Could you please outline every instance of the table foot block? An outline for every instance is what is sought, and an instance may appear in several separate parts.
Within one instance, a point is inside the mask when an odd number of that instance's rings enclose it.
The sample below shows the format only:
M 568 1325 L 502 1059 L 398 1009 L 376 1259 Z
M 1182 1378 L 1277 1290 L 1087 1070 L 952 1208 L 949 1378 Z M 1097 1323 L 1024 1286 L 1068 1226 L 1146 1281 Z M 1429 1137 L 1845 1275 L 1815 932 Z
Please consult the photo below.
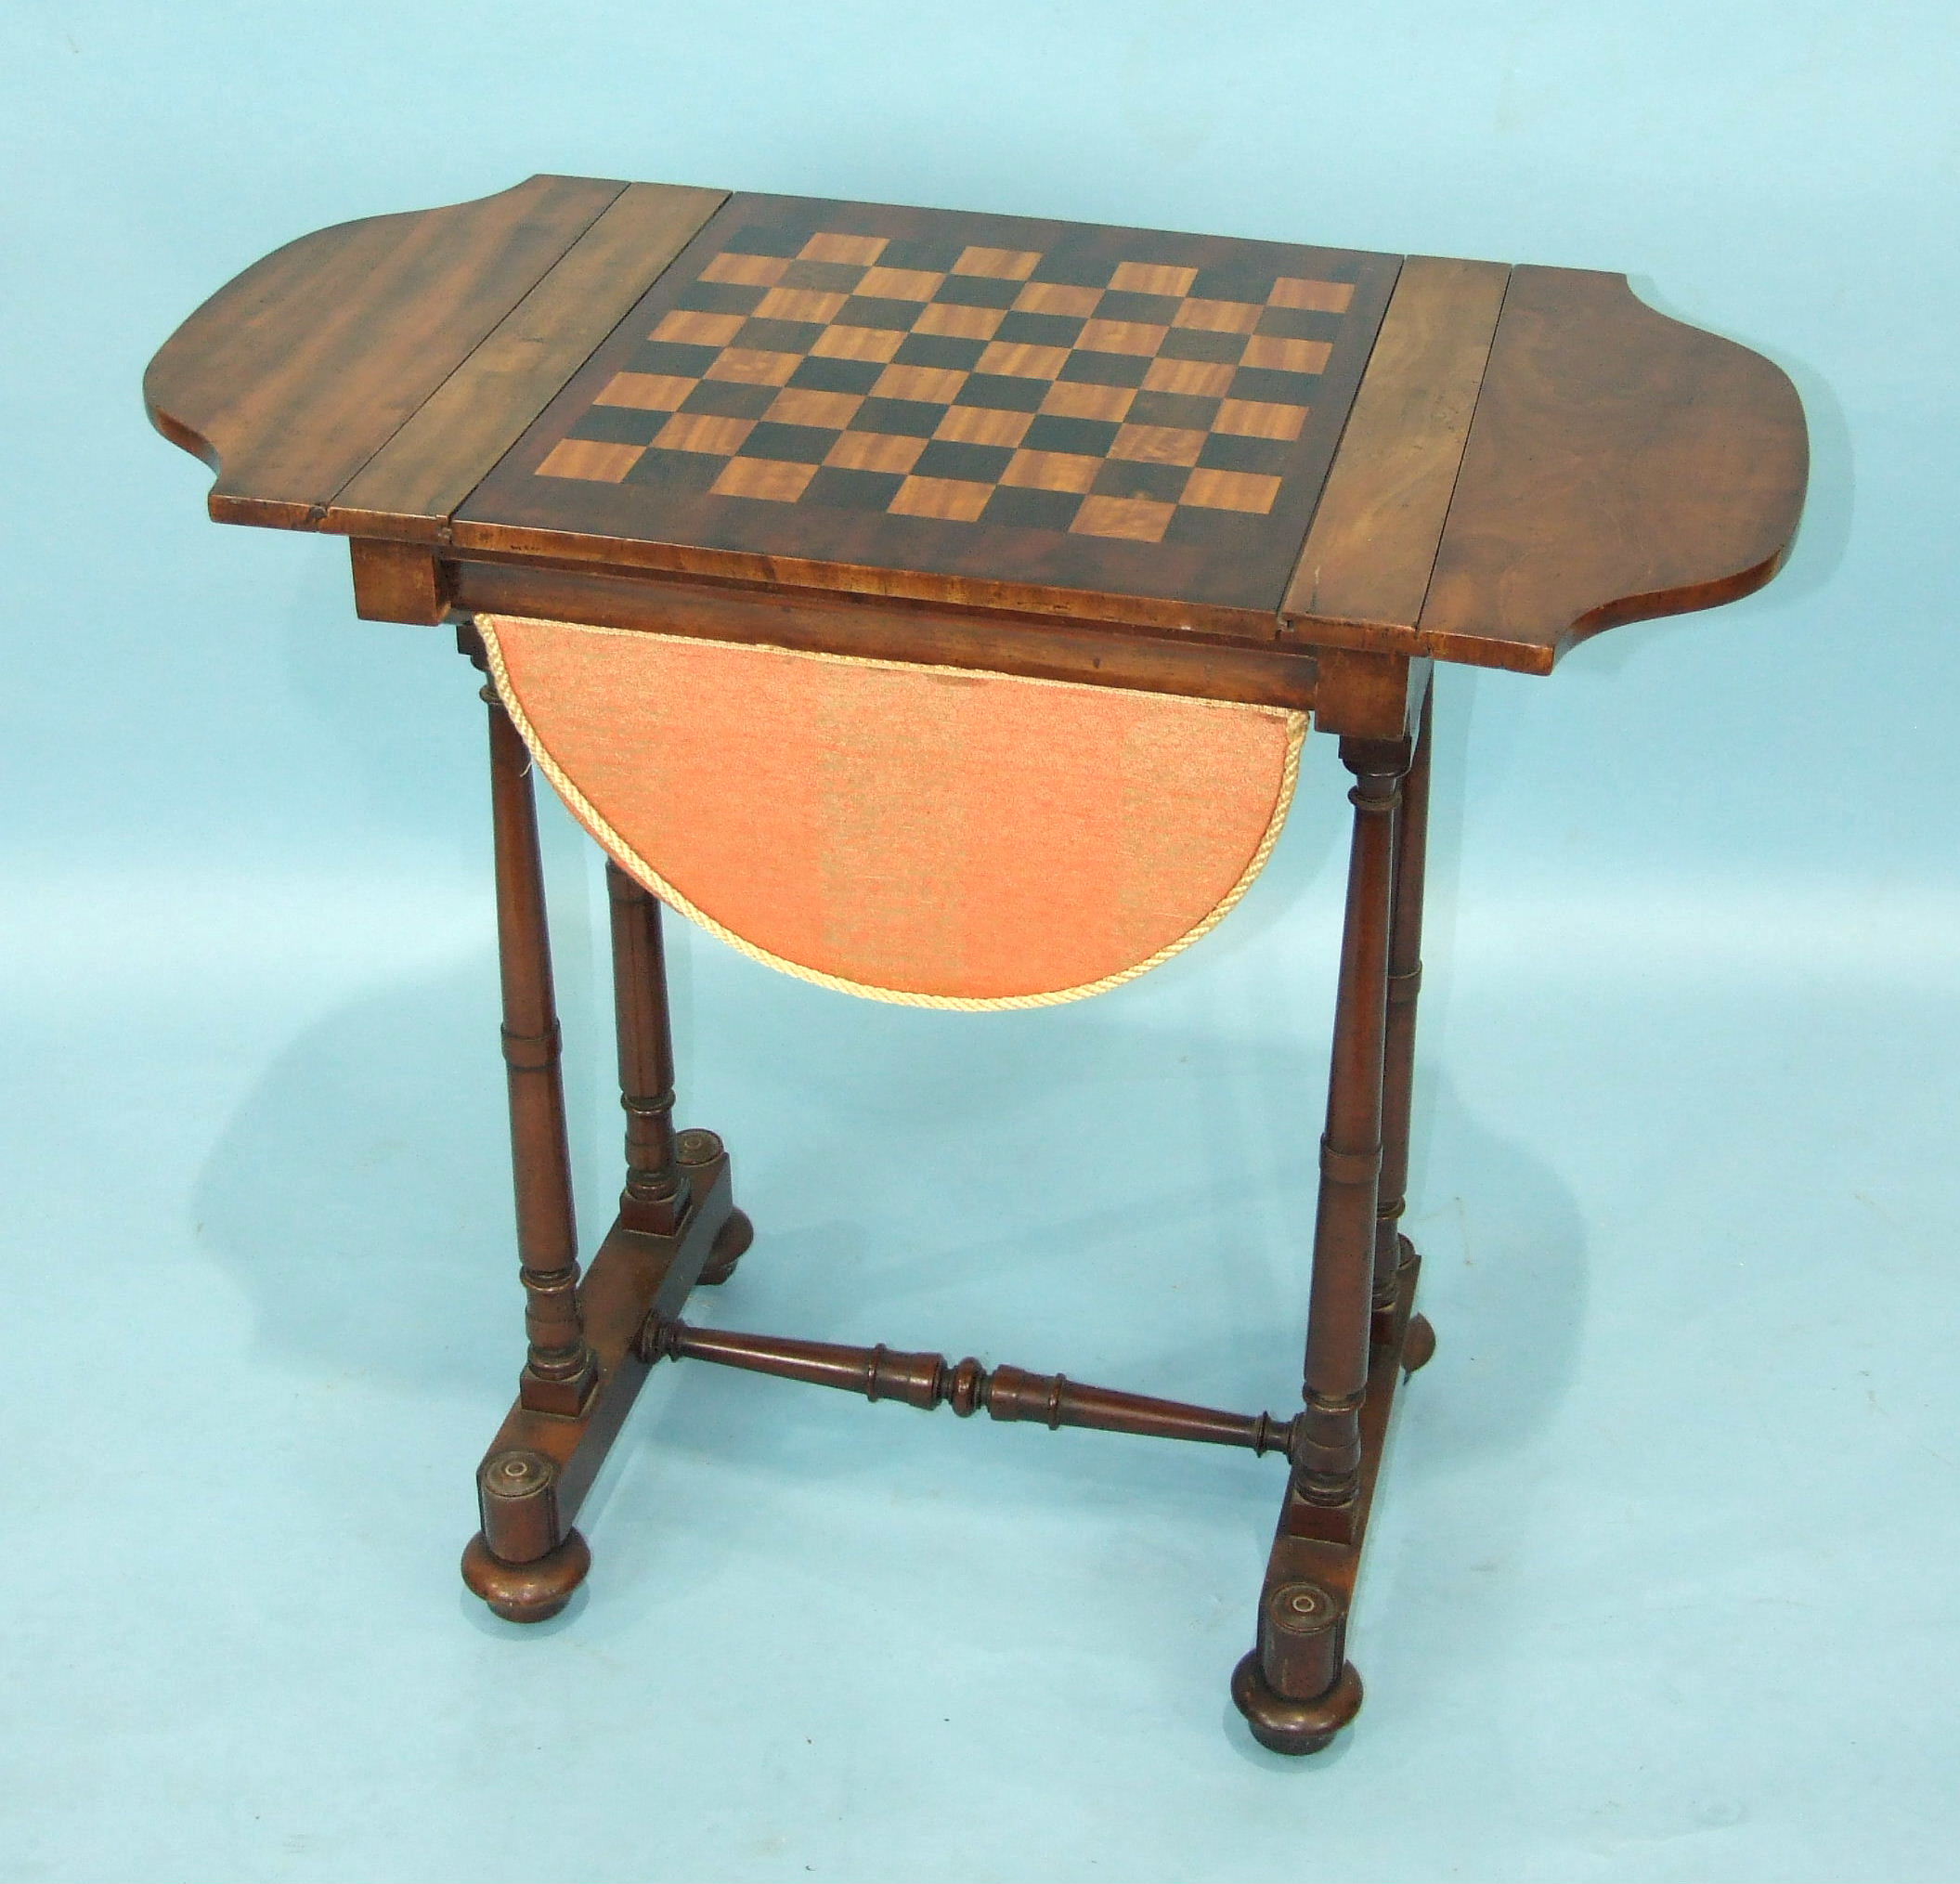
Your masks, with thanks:
M 746 1213 L 737 1208 L 728 1216 L 711 1246 L 707 1262 L 698 1280 L 705 1285 L 720 1285 L 731 1279 L 741 1257 L 752 1244 L 754 1234 L 753 1223 Z
M 1419 1263 L 1411 1260 L 1402 1271 L 1388 1337 L 1375 1350 L 1361 1413 L 1362 1462 L 1354 1496 L 1342 1504 L 1319 1503 L 1307 1495 L 1297 1470 L 1289 1483 L 1262 1590 L 1255 1647 L 1237 1666 L 1231 1683 L 1232 1696 L 1259 1744 L 1282 1754 L 1307 1754 L 1324 1748 L 1360 1709 L 1361 1681 L 1345 1658 L 1345 1637 L 1397 1386 L 1434 1353 L 1434 1338 L 1426 1319 L 1412 1311 Z
M 1258 1651 L 1248 1652 L 1234 1670 L 1231 1693 L 1254 1738 L 1270 1751 L 1290 1756 L 1305 1756 L 1324 1750 L 1358 1712 L 1363 1696 L 1361 1680 L 1352 1665 L 1343 1663 L 1334 1683 L 1321 1696 L 1307 1701 L 1290 1700 L 1273 1693 L 1262 1673 Z
M 513 1403 L 477 1473 L 482 1528 L 465 1552 L 461 1572 L 468 1587 L 508 1620 L 540 1621 L 560 1611 L 590 1569 L 590 1548 L 573 1526 L 578 1510 L 639 1394 L 649 1368 L 638 1352 L 637 1337 L 650 1314 L 676 1315 L 719 1259 L 724 1278 L 753 1236 L 752 1225 L 733 1203 L 728 1157 L 720 1150 L 694 1171 L 688 1213 L 671 1236 L 638 1230 L 616 1222 L 588 1268 L 578 1293 L 585 1337 L 596 1361 L 592 1384 L 576 1413 L 547 1412 Z
M 461 1572 L 468 1588 L 502 1619 L 519 1623 L 541 1623 L 561 1612 L 591 1569 L 591 1551 L 578 1529 L 569 1529 L 563 1541 L 540 1558 L 513 1565 L 494 1554 L 480 1530 L 465 1548 Z

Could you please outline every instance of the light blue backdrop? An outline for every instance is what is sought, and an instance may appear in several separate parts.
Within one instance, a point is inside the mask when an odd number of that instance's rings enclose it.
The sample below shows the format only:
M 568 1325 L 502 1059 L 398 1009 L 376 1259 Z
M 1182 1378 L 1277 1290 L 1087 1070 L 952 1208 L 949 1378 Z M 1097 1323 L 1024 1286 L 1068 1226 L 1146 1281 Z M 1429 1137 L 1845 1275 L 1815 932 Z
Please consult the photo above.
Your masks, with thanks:
M 1960 894 L 1954 861 L 1956 66 L 1951 10 L 1902 5 L 1294 4 L 63 6 L 12 0 L 0 16 L 5 845 L 8 1506 L 0 1871 L 13 1879 L 1933 1879 L 1950 1875 L 1960 1646 L 1954 1139 Z M 696 1370 L 657 1379 L 589 1515 L 599 1569 L 565 1619 L 528 1634 L 489 1621 L 455 1582 L 474 1462 L 508 1396 L 517 1353 L 495 1038 L 480 706 L 444 631 L 355 624 L 341 542 L 209 526 L 203 471 L 144 427 L 142 364 L 192 305 L 267 249 L 324 223 L 483 194 L 548 169 L 1627 270 L 1656 305 L 1765 351 L 1798 379 L 1813 423 L 1815 487 L 1794 562 L 1766 593 L 1716 615 L 1618 630 L 1552 678 L 1442 677 L 1436 875 L 1415 1217 L 1442 1354 L 1409 1394 L 1353 1645 L 1370 1699 L 1343 1748 L 1304 1768 L 1261 1754 L 1227 1706 L 1280 1481 L 1272 1463 L 1088 1436 L 974 1429 Z M 760 1240 L 713 1316 L 729 1323 L 949 1349 L 1230 1405 L 1283 1405 L 1294 1381 L 1342 842 L 1334 752 L 1318 741 L 1276 864 L 1218 935 L 1139 985 L 1059 1013 L 968 1019 L 853 1004 L 676 936 L 685 1118 L 726 1134 Z M 583 840 L 554 811 L 547 832 L 587 1226 L 617 1180 L 596 877 Z

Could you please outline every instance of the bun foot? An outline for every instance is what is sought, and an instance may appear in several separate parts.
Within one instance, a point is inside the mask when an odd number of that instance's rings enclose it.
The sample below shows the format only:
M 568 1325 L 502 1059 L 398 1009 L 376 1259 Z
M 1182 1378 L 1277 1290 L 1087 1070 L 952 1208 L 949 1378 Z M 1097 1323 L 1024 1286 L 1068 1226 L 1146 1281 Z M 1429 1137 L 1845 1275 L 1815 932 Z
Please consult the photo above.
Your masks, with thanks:
M 465 1584 L 500 1618 L 517 1623 L 539 1623 L 560 1613 L 591 1569 L 591 1552 L 581 1534 L 573 1528 L 556 1547 L 543 1556 L 524 1564 L 511 1564 L 492 1553 L 481 1531 L 473 1538 L 462 1555 L 461 1573 Z
M 1291 1756 L 1305 1756 L 1324 1750 L 1358 1712 L 1363 1697 L 1362 1683 L 1353 1665 L 1344 1663 L 1333 1685 L 1321 1696 L 1307 1701 L 1291 1700 L 1274 1694 L 1262 1673 L 1256 1650 L 1246 1655 L 1236 1667 L 1231 1681 L 1232 1696 L 1256 1740 L 1272 1752 Z
M 1401 1358 L 1405 1375 L 1411 1375 L 1433 1359 L 1436 1347 L 1436 1338 L 1433 1327 L 1424 1316 L 1418 1313 L 1410 1316 L 1405 1334 Z
M 723 1283 L 732 1277 L 741 1256 L 752 1244 L 754 1234 L 753 1223 L 745 1212 L 738 1209 L 732 1213 L 717 1234 L 699 1279 L 702 1283 L 712 1285 Z

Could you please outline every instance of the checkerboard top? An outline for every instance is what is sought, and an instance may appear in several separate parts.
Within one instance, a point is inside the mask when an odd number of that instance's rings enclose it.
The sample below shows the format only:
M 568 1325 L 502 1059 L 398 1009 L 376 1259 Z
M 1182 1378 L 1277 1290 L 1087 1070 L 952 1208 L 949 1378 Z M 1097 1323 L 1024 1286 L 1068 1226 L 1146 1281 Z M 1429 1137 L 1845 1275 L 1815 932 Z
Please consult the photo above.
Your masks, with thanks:
M 798 199 L 736 194 L 711 218 L 457 512 L 458 520 L 825 565 L 1165 598 L 1225 609 L 1279 607 L 1395 281 L 1398 258 L 1253 241 Z

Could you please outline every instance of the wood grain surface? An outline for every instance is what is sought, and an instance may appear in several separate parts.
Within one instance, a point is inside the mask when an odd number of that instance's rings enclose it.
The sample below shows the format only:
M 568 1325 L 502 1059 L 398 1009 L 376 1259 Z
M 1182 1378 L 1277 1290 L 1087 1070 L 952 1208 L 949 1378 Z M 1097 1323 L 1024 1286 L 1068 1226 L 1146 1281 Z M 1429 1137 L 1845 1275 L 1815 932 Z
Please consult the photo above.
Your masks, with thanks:
M 1721 604 L 1769 579 L 1795 535 L 1808 467 L 1804 415 L 1788 378 L 1759 354 L 1657 313 L 1608 274 L 1374 255 L 1221 239 L 544 175 L 481 201 L 349 224 L 303 239 L 256 264 L 192 314 L 150 364 L 145 396 L 158 429 L 215 468 L 214 518 L 423 545 L 439 553 L 581 566 L 618 582 L 765 584 L 805 594 L 1215 639 L 1409 662 L 1428 657 L 1544 673 L 1575 641 L 1617 622 Z M 445 569 L 367 551 L 362 608 L 431 611 L 454 604 Z
M 152 361 L 145 379 L 146 407 L 157 429 L 219 472 L 208 505 L 214 520 L 315 528 L 328 501 L 491 331 L 628 186 L 617 181 L 542 175 L 490 197 L 446 208 L 370 218 L 319 231 L 273 253 L 219 291 L 185 322 Z
M 1422 650 L 1444 659 L 1546 673 L 1569 644 L 1616 623 L 1717 605 L 1761 587 L 1781 565 L 1800 518 L 1808 469 L 1807 430 L 1796 389 L 1776 365 L 1737 344 L 1674 320 L 1640 302 L 1621 275 L 1521 266 L 1512 274 L 1420 627 Z
M 357 474 L 331 503 L 321 527 L 351 533 L 380 528 L 393 536 L 439 539 L 448 517 L 726 198 L 723 191 L 654 184 L 633 184 L 614 201 L 551 270 Z
M 1406 259 L 1281 613 L 1285 616 L 1413 627 L 1419 618 L 1447 513 L 1510 271 L 1502 265 L 1413 256 Z

